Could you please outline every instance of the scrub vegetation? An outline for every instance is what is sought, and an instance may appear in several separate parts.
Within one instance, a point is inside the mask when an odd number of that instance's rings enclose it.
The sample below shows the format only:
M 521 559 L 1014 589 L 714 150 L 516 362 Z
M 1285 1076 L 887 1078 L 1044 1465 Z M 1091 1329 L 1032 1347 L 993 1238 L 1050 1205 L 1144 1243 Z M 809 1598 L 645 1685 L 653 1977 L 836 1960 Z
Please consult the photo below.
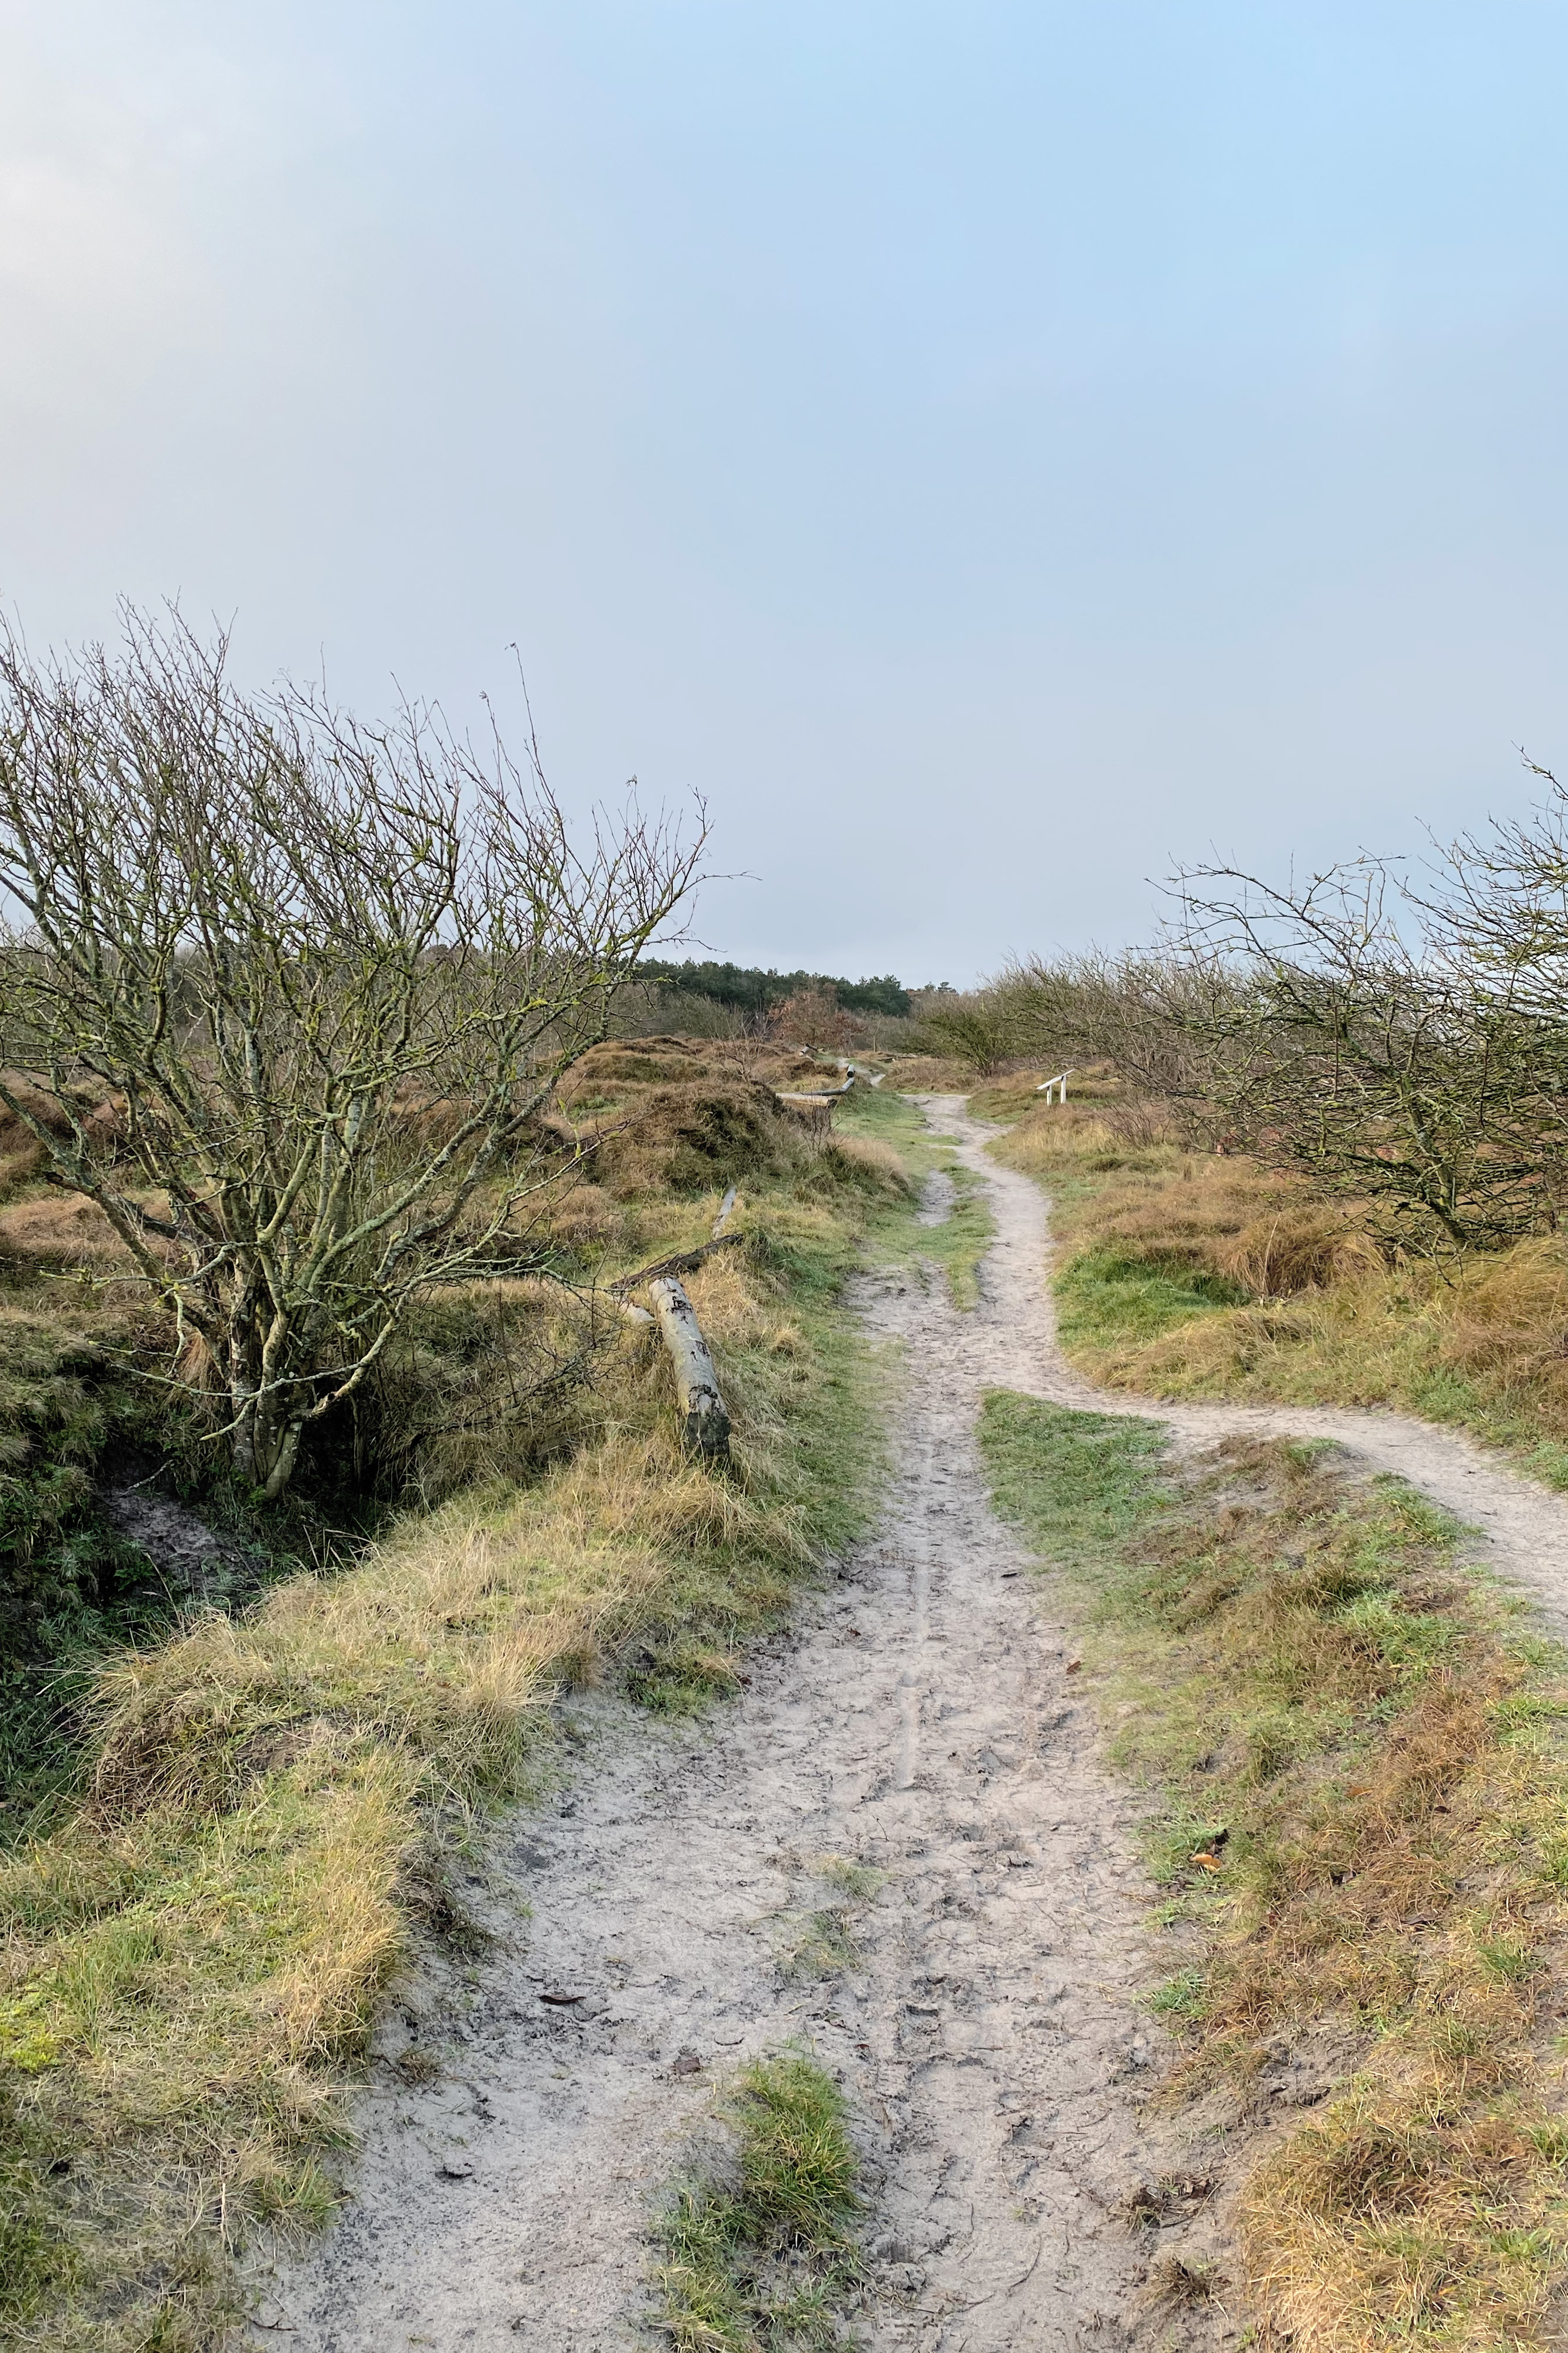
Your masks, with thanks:
M 1352 1476 L 1331 1448 L 1237 1440 L 1194 1465 L 1168 1462 L 1156 1424 L 1071 1412 L 1000 1391 L 987 1399 L 981 1433 L 999 1508 L 1070 1582 L 1118 1763 L 1152 1795 L 1145 1834 L 1173 1959 L 1152 2005 L 1177 2042 L 1173 2097 L 1194 2104 L 1194 2129 L 1238 2137 L 1247 2154 L 1238 2226 L 1263 2337 L 1354 2353 L 1397 2346 L 1499 2348 L 1551 2342 L 1552 2298 L 1568 2249 L 1568 2158 L 1560 2044 L 1568 2007 L 1568 1688 L 1563 1664 L 1457 1556 L 1455 1527 L 1400 1482 Z
M 999 1158 L 1038 1177 L 1050 1194 L 1059 1260 L 1056 1283 L 1061 1340 L 1073 1360 L 1100 1383 L 1142 1395 L 1393 1406 L 1469 1430 L 1555 1487 L 1568 1486 L 1568 1244 L 1548 1233 L 1497 1249 L 1421 1253 L 1388 1246 L 1356 1203 L 1316 1198 L 1303 1179 L 1242 1155 L 1205 1151 L 1182 1136 L 1166 1106 L 1141 1100 L 1108 1070 L 1066 1105 L 1046 1107 L 1005 1083 L 972 1098 L 975 1110 L 1016 1123 L 992 1148 Z
M 624 1324 L 541 1421 L 447 1433 L 425 1475 L 447 1499 L 405 1506 L 351 1557 L 273 1584 L 246 1609 L 185 1610 L 163 1641 L 99 1654 L 68 1749 L 75 1774 L 0 1874 L 7 1930 L 4 2010 L 8 2183 L 16 2200 L 5 2319 L 18 2344 L 205 2345 L 227 2309 L 226 2256 L 256 2218 L 313 2224 L 332 2203 L 323 2160 L 345 2133 L 343 2103 L 382 1991 L 415 1931 L 463 1939 L 445 1864 L 483 1809 L 547 1784 L 555 1767 L 550 1704 L 555 1694 L 607 1677 L 652 1710 L 688 1713 L 738 1687 L 741 1645 L 785 1607 L 793 1582 L 861 1525 L 880 1459 L 878 1376 L 836 1303 L 862 1244 L 914 1239 L 912 1182 L 884 1139 L 834 1136 L 773 1113 L 742 1150 L 727 1080 L 674 1044 L 617 1078 L 616 1049 L 603 1049 L 580 1082 L 604 1124 L 605 1183 L 596 1202 L 569 1187 L 562 1214 L 577 1234 L 590 1208 L 601 1268 L 696 1243 L 712 1227 L 720 1189 L 687 1190 L 702 1167 L 743 1187 L 732 1220 L 743 1240 L 687 1278 L 734 1419 L 732 1470 L 721 1478 L 680 1455 L 663 1355 L 647 1330 Z M 424 1375 L 438 1394 L 451 1362 L 433 1345 Z M 699 1139 L 717 1134 L 731 1156 L 703 1160 Z M 483 1333 L 484 1296 L 466 1303 Z
M 1173 934 L 1152 954 L 1019 964 L 973 993 L 646 958 L 678 930 L 703 841 L 628 809 L 574 839 L 537 762 L 475 752 L 417 707 L 374 729 L 288 685 L 261 703 L 231 689 L 223 648 L 130 615 L 122 649 L 44 666 L 0 634 L 0 877 L 18 922 L 0 953 L 0 2335 L 18 2348 L 203 2353 L 237 2314 L 232 2259 L 258 2221 L 304 2230 L 332 2211 L 334 2158 L 378 2007 L 415 1936 L 479 1951 L 449 1872 L 490 1809 L 542 1792 L 560 1772 L 554 1701 L 595 1682 L 665 1715 L 702 1710 L 741 1684 L 744 1645 L 864 1524 L 883 1462 L 881 1367 L 841 1310 L 846 1276 L 870 1256 L 973 1305 L 992 1228 L 980 1186 L 908 1096 L 984 1082 L 973 1108 L 1008 1124 L 995 1149 L 1053 1195 L 1063 1343 L 1097 1380 L 1141 1394 L 1397 1405 L 1468 1429 L 1568 1489 L 1568 1270 L 1561 1112 L 1568 1092 L 1568 797 L 1438 857 L 1426 894 L 1364 863 L 1287 892 L 1234 873 L 1184 877 Z M 1152 2003 L 1177 2043 L 1173 2095 L 1252 2151 L 1238 2225 L 1264 2336 L 1347 2352 L 1544 2343 L 1568 2246 L 1568 2150 L 1558 2041 L 1568 2023 L 1568 1684 L 1416 1493 L 1311 1448 L 1247 1440 L 1176 1467 L 1157 1428 L 994 1394 L 981 1431 L 1000 1507 L 1074 1583 L 1120 1765 L 1151 1790 L 1149 1845 L 1173 1960 Z M 858 2292 L 856 2161 L 840 2093 L 804 2053 L 744 2070 L 718 2120 L 722 2148 L 660 2225 L 663 2325 L 689 2348 L 829 2346 Z M 657 1330 L 626 1307 L 668 1262 L 682 1268 L 733 1422 L 725 1466 L 685 1456 Z M 780 1966 L 808 1980 L 847 1968 L 873 1873 L 826 1857 L 822 1899 Z M 823 1099 L 866 1045 L 903 1050 L 887 1085 Z M 1067 1069 L 1072 1101 L 1041 1103 L 1037 1082 Z
M 835 1129 L 802 1092 L 838 1080 L 783 1040 L 616 1034 L 646 911 L 679 901 L 686 870 L 636 825 L 550 882 L 518 959 L 494 927 L 464 946 L 460 896 L 410 950 L 390 891 L 364 902 L 389 925 L 379 980 L 370 942 L 351 973 L 331 909 L 294 873 L 293 934 L 279 946 L 265 861 L 203 877 L 193 812 L 202 733 L 181 732 L 201 649 L 133 630 L 128 655 L 37 677 L 10 648 L 11 731 L 0 816 L 25 882 L 27 693 L 85 754 L 107 742 L 163 859 L 143 903 L 127 844 L 87 822 L 75 848 L 76 929 L 51 934 L 55 868 L 38 874 L 31 930 L 0 948 L 6 1062 L 0 1089 L 0 1648 L 7 1701 L 0 1898 L 0 2337 L 21 2348 L 205 2348 L 237 2311 L 231 2258 L 258 2221 L 306 2228 L 332 2209 L 331 2162 L 379 2000 L 416 1934 L 476 1948 L 447 1870 L 489 1809 L 548 1787 L 560 1768 L 552 1702 L 595 1681 L 658 1713 L 689 1713 L 739 1687 L 742 1647 L 863 1524 L 880 1473 L 879 1371 L 838 1305 L 844 1280 L 867 1248 L 911 1252 L 919 1177 L 897 1148 L 915 1120 L 869 1097 Z M 294 704 L 295 733 L 237 704 L 222 767 L 247 786 L 226 818 L 283 858 L 300 797 L 335 824 L 342 774 L 300 743 L 325 715 Z M 652 1326 L 626 1316 L 642 1269 L 698 1251 L 687 1280 L 734 1424 L 722 1472 L 682 1455 L 668 1364 Z M 389 741 L 332 720 L 342 764 L 365 763 L 345 858 L 397 813 L 439 842 L 443 804 L 369 786 Z M 542 784 L 501 773 L 488 821 L 532 857 L 555 822 Z M 788 2061 L 750 2090 L 755 2113 L 801 2111 L 808 2079 Z M 250 946 L 234 907 L 204 935 L 199 907 L 242 881 L 255 899 Z M 280 1354 L 251 1363 L 258 1287 L 273 1283 Z M 295 1274 L 342 1260 L 292 1324 Z M 95 965 L 81 943 L 107 904 L 118 930 Z M 490 1057 L 483 1087 L 442 1060 L 455 1047 Z M 732 1191 L 723 1248 L 700 1253 Z
M 1067 1261 L 1058 1282 L 1064 1341 L 1084 1368 L 1108 1382 L 1156 1394 L 1401 1405 L 1514 1450 L 1545 1480 L 1568 1484 L 1568 1247 L 1563 1242 L 1564 1073 L 1568 1071 L 1568 796 L 1547 771 L 1532 769 L 1542 799 L 1526 816 L 1436 847 L 1420 872 L 1365 858 L 1287 885 L 1226 869 L 1196 869 L 1174 878 L 1173 925 L 1151 950 L 1016 961 L 985 987 L 929 1013 L 929 1039 L 984 1082 L 974 1107 L 1016 1122 L 1003 1155 L 1049 1182 Z M 1041 1103 L 1034 1084 L 1065 1069 L 1071 1100 Z

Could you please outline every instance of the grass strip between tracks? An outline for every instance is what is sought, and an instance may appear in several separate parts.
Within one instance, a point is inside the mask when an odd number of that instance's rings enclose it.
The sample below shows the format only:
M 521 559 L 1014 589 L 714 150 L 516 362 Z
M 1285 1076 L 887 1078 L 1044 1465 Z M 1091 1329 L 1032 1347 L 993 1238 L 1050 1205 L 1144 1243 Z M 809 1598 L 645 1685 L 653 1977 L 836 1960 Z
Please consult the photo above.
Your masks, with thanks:
M 661 2324 L 681 2353 L 754 2353 L 758 2347 L 809 2353 L 840 2345 L 839 2318 L 861 2275 L 861 2262 L 851 2230 L 860 2204 L 856 2190 L 858 2158 L 848 2134 L 845 2099 L 829 2076 L 802 2052 L 785 2052 L 746 2066 L 720 2113 L 729 2144 L 720 2163 L 681 2187 L 658 2233 L 661 2257 L 655 2273 Z
M 886 1090 L 867 1088 L 850 1098 L 838 1117 L 838 1128 L 847 1136 L 871 1140 L 894 1149 L 901 1165 L 917 1182 L 936 1172 L 948 1176 L 954 1189 L 950 1212 L 936 1224 L 920 1223 L 911 1233 L 907 1223 L 887 1228 L 874 1244 L 883 1260 L 931 1261 L 946 1276 L 952 1303 L 963 1312 L 973 1310 L 979 1299 L 979 1269 L 995 1232 L 986 1193 L 985 1179 L 957 1159 L 952 1139 L 928 1127 L 919 1102 Z
M 1561 2057 L 1568 2001 L 1568 1689 L 1559 1651 L 1522 1631 L 1520 1612 L 1460 1558 L 1459 1529 L 1400 1481 L 1358 1476 L 1334 1448 L 1237 1439 L 1194 1466 L 1173 1467 L 1157 1423 L 1073 1412 L 1001 1390 L 987 1397 L 980 1431 L 998 1509 L 1067 1579 L 1119 1767 L 1152 1789 L 1148 1855 L 1179 1963 L 1152 1999 L 1177 2041 L 1170 2096 L 1192 2104 L 1195 2129 L 1243 2136 L 1240 2239 L 1260 2342 L 1294 2338 L 1327 2353 L 1388 2348 L 1518 2348 L 1549 2342 L 1568 2254 L 1568 2134 Z

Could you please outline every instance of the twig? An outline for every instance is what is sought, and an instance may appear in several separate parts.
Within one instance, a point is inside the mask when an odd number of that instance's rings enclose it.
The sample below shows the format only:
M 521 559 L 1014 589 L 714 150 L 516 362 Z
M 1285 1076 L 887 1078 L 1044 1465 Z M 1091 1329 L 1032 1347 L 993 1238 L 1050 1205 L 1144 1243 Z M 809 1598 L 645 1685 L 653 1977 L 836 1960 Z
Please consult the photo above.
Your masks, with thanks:
M 680 1275 L 693 1271 L 716 1250 L 742 1242 L 745 1237 L 738 1234 L 724 1234 L 685 1252 L 674 1254 L 636 1271 L 616 1279 L 605 1287 L 613 1294 L 619 1294 L 658 1279 Z

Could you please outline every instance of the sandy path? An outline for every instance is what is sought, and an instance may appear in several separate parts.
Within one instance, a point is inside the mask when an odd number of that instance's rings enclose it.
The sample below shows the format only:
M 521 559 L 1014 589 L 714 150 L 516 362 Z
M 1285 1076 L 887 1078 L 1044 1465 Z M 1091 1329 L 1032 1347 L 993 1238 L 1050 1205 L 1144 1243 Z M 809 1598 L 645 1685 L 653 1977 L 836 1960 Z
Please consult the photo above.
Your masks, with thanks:
M 1004 1384 L 1078 1409 L 1156 1417 L 1195 1441 L 1239 1431 L 1332 1438 L 1379 1468 L 1401 1474 L 1480 1532 L 1476 1555 L 1498 1576 L 1527 1591 L 1552 1632 L 1568 1638 L 1568 1499 L 1532 1482 L 1461 1434 L 1384 1409 L 1165 1402 L 1098 1389 L 1067 1366 L 1055 1342 L 1043 1197 L 1034 1180 L 991 1161 L 983 1145 L 1002 1130 L 968 1115 L 963 1097 L 928 1098 L 930 1123 L 959 1143 L 960 1160 L 987 1175 L 998 1232 L 984 1271 L 987 1292 L 1027 1304 L 1012 1324 L 1019 1340 L 1016 1361 Z
M 1152 1411 L 1195 1440 L 1239 1428 L 1325 1433 L 1407 1476 L 1489 1531 L 1490 1558 L 1568 1621 L 1568 1506 L 1495 1465 L 1462 1439 L 1389 1414 L 1155 1405 L 1100 1395 L 1068 1370 L 1056 1349 L 1046 1277 L 1045 1202 L 1034 1183 L 984 1156 L 988 1129 L 956 1098 L 931 1101 L 928 1113 L 986 1181 L 999 1229 L 973 1315 L 902 1277 L 867 1278 L 861 1303 L 872 1332 L 904 1344 L 899 1471 L 883 1528 L 751 1663 L 750 1690 L 702 1728 L 669 1732 L 607 1701 L 581 1711 L 590 1755 L 555 1808 L 503 1824 L 467 1894 L 500 1941 L 465 1978 L 431 1968 L 394 2010 L 381 2038 L 344 2218 L 306 2261 L 270 2272 L 254 2343 L 325 2353 L 527 2346 L 563 2353 L 631 2345 L 646 2310 L 647 2219 L 703 2120 L 716 2075 L 794 2037 L 843 2078 L 860 2122 L 877 2219 L 871 2298 L 856 2328 L 861 2343 L 940 2353 L 1226 2342 L 1236 2332 L 1222 2306 L 1184 2318 L 1152 2306 L 1144 2274 L 1153 2247 L 1123 2216 L 1136 2184 L 1216 2168 L 1139 2113 L 1138 2084 L 1159 2054 L 1132 1995 L 1155 1971 L 1131 1838 L 1135 1802 L 1104 1773 L 1062 1642 L 986 1501 L 972 1443 L 979 1392 L 1001 1385 L 1099 1410 Z M 879 1867 L 887 1883 L 855 1925 L 861 1959 L 847 1975 L 816 1983 L 787 1968 L 813 1913 L 838 1900 L 822 1864 L 835 1855 Z M 1213 2253 L 1225 2199 L 1174 2204 L 1159 2252 Z
M 905 1344 L 900 1465 L 886 1522 L 784 1636 L 752 1656 L 750 1690 L 701 1729 L 668 1732 L 610 1703 L 583 1712 L 593 1756 L 556 1808 L 510 1820 L 467 1894 L 503 1942 L 461 1985 L 436 1971 L 408 1991 L 381 2035 L 344 2217 L 306 2260 L 271 2272 L 253 2341 L 323 2353 L 531 2346 L 563 2353 L 631 2344 L 646 2305 L 647 2219 L 708 2107 L 714 2076 L 794 2037 L 844 2079 L 860 2123 L 876 2209 L 872 2297 L 857 2327 L 861 2343 L 951 2353 L 1125 2345 L 1148 2253 L 1121 2211 L 1137 2184 L 1184 2166 L 1183 2145 L 1152 2146 L 1138 2113 L 1137 2088 L 1157 2052 L 1131 1994 L 1149 1975 L 1129 1795 L 1102 1772 L 1058 1630 L 1042 1617 L 1016 1547 L 991 1515 L 972 1445 L 978 1393 L 996 1382 L 1036 1386 L 1047 1337 L 1041 1286 L 1005 1271 L 972 1315 L 956 1314 L 938 1286 L 868 1277 L 860 1303 L 873 1332 Z M 835 1854 L 880 1868 L 887 1882 L 854 1924 L 861 1960 L 846 1975 L 815 1983 L 783 1968 L 813 1913 L 838 1900 L 820 1865 Z M 1006 1198 L 1032 1204 L 1035 1255 L 1044 1243 L 1038 1193 L 982 1163 Z

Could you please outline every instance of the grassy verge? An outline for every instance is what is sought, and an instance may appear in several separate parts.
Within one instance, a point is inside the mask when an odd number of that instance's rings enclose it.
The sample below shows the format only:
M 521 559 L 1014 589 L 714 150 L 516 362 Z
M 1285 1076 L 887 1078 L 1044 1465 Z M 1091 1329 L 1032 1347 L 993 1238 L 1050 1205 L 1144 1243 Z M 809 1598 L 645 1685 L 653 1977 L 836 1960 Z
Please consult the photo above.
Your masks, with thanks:
M 188 2349 L 215 2345 L 234 2308 L 227 2258 L 256 2217 L 308 2226 L 331 2209 L 325 2155 L 345 2137 L 345 2100 L 379 2000 L 416 1924 L 461 1937 L 464 1925 L 445 1887 L 444 1856 L 485 1808 L 524 1795 L 553 1772 L 550 1702 L 559 1691 L 613 1675 L 655 1709 L 686 1710 L 735 1686 L 738 1645 L 785 1607 L 793 1581 L 861 1526 L 879 1461 L 874 1366 L 836 1303 L 866 1233 L 903 1216 L 909 1187 L 889 1156 L 827 1153 L 749 1189 L 742 1214 L 747 1247 L 712 1261 L 689 1282 L 736 1422 L 734 1474 L 718 1478 L 679 1458 L 662 1352 L 630 1330 L 599 1368 L 590 1417 L 563 1459 L 528 1478 L 481 1477 L 432 1512 L 407 1516 L 341 1574 L 289 1578 L 238 1618 L 207 1612 L 160 1646 L 116 1654 L 99 1673 L 88 1786 L 76 1804 L 0 1866 L 5 1948 L 0 1984 L 1 2334 L 17 2347 Z M 711 1227 L 718 1197 L 651 1202 L 638 1230 L 683 1244 Z
M 660 2257 L 656 2274 L 659 2321 L 676 2346 L 694 2353 L 750 2353 L 834 2348 L 842 2343 L 838 2321 L 861 2274 L 852 2227 L 858 2211 L 856 2155 L 847 2129 L 845 2101 L 830 2078 L 805 2056 L 788 2052 L 746 2067 L 721 2115 L 731 2144 L 722 2166 L 682 2188 L 659 2232 Z
M 1253 2136 L 1239 2212 L 1244 2256 L 1265 2336 L 1344 2353 L 1376 2348 L 1518 2348 L 1548 2342 L 1568 2259 L 1568 2140 L 1560 2043 L 1568 2004 L 1568 1691 L 1557 1654 L 1524 1637 L 1498 1596 L 1458 1562 L 1453 1525 L 1397 1481 L 1352 1479 L 1326 1448 L 1237 1440 L 1182 1476 L 1166 1465 L 1156 1424 L 1069 1412 L 1001 1391 L 986 1400 L 981 1433 L 999 1509 L 1073 1579 L 1118 1763 L 1154 1793 L 1147 1836 L 1175 1963 L 1153 2001 L 1179 2042 L 1173 2095 L 1203 2102 L 1195 2125 Z
M 1568 1489 L 1568 1242 L 1549 1237 L 1501 1252 L 1389 1263 L 1352 1205 L 1324 1204 L 1249 1161 L 1194 1155 L 1170 1141 L 1142 1107 L 1086 1103 L 1044 1111 L 1030 1107 L 993 1151 L 1048 1186 L 1062 1263 L 1057 1281 L 1063 1342 L 1075 1363 L 1101 1384 L 1145 1395 L 1394 1407 L 1465 1430 L 1512 1454 L 1545 1482 Z M 1010 1095 L 974 1099 L 1001 1117 L 1023 1108 Z

